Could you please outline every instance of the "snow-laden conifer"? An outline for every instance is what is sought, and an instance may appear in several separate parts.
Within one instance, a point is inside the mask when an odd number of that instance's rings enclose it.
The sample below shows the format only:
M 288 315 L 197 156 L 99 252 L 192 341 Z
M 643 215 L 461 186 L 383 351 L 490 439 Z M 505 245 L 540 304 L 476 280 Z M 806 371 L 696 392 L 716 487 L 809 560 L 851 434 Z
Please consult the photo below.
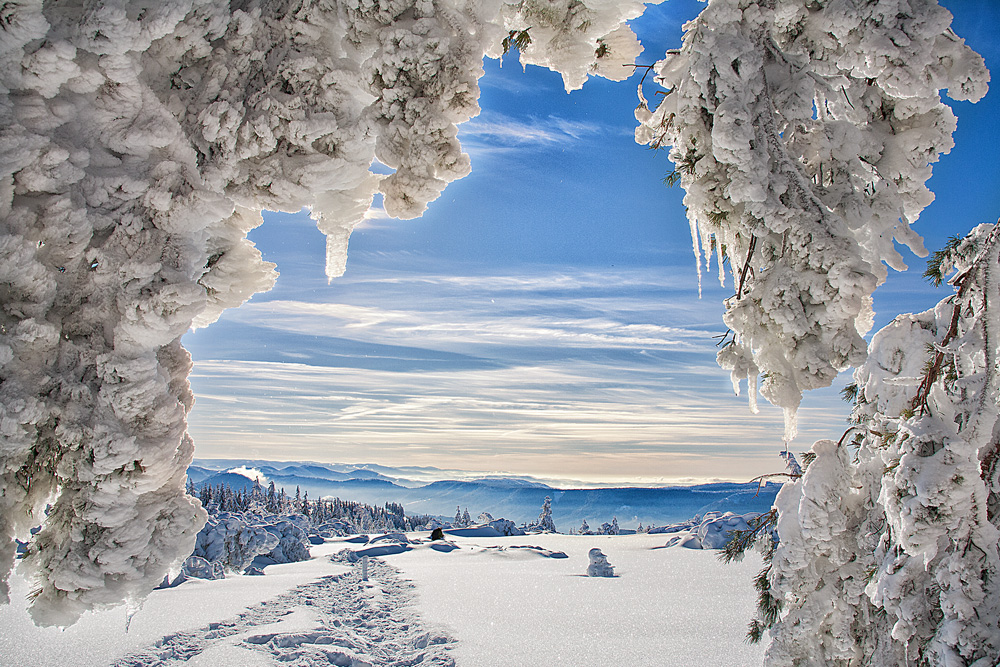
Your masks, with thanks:
M 390 215 L 414 218 L 451 181 L 468 173 L 470 164 L 457 139 L 457 125 L 477 114 L 483 54 L 499 55 L 509 30 L 531 31 L 520 58 L 565 72 L 568 88 L 579 87 L 590 73 L 622 79 L 629 71 L 609 65 L 633 60 L 639 47 L 623 21 L 642 13 L 642 2 L 395 0 L 278 3 L 265 1 L 182 0 L 61 3 L 36 1 L 4 3 L 0 28 L 0 340 L 0 597 L 4 600 L 17 537 L 25 538 L 52 501 L 44 529 L 33 538 L 23 569 L 38 585 L 31 612 L 37 623 L 67 625 L 87 609 L 145 596 L 192 547 L 206 512 L 184 493 L 184 472 L 194 452 L 185 421 L 194 400 L 186 379 L 192 364 L 179 339 L 191 326 L 204 326 L 274 283 L 276 273 L 245 236 L 261 222 L 260 210 L 297 211 L 307 206 L 327 238 L 327 275 L 334 278 L 345 270 L 347 238 L 380 191 Z M 395 170 L 386 177 L 370 171 L 375 159 Z
M 906 268 L 894 241 L 923 256 L 922 240 L 908 227 L 934 197 L 924 185 L 938 156 L 951 150 L 955 118 L 938 94 L 945 87 L 953 99 L 978 101 L 986 92 L 988 76 L 982 59 L 950 30 L 951 15 L 934 0 L 811 3 L 804 0 L 712 0 L 698 18 L 687 24 L 683 47 L 654 65 L 655 79 L 669 91 L 655 109 L 649 109 L 640 84 L 637 142 L 668 147 L 676 171 L 669 177 L 683 186 L 698 265 L 717 256 L 720 280 L 724 280 L 724 260 L 728 258 L 735 295 L 727 300 L 724 320 L 732 332 L 717 359 L 731 371 L 735 389 L 745 378 L 754 411 L 759 377 L 761 395 L 786 411 L 786 440 L 795 436 L 795 411 L 805 390 L 830 385 L 839 371 L 864 361 L 866 346 L 861 336 L 872 326 L 871 293 L 886 277 L 884 263 L 898 270 Z
M 902 315 L 874 335 L 867 362 L 856 371 L 855 411 L 856 437 L 849 445 L 822 440 L 813 447 L 816 457 L 799 480 L 783 488 L 777 499 L 779 544 L 773 555 L 769 593 L 781 601 L 785 610 L 771 629 L 768 665 L 799 665 L 822 656 L 826 664 L 915 665 L 994 665 L 1000 660 L 1000 555 L 998 551 L 998 421 L 1000 330 L 1000 226 L 982 225 L 935 257 L 930 272 L 938 281 L 950 274 L 956 293 L 924 313 Z
M 540 514 L 538 518 L 529 528 L 545 532 L 557 532 L 552 515 L 551 502 L 551 498 L 547 495 L 544 499 Z

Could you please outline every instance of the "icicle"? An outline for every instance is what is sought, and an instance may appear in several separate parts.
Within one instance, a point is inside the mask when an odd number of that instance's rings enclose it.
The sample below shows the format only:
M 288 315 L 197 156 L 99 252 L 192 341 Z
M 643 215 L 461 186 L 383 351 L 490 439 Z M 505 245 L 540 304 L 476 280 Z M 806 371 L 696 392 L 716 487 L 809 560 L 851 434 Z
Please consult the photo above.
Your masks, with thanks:
M 722 251 L 722 244 L 717 237 L 716 239 L 715 250 L 716 250 L 717 260 L 718 275 L 720 287 L 725 287 L 725 281 L 724 258 Z
M 795 439 L 797 435 L 797 407 L 787 407 L 783 409 L 784 417 L 784 431 L 783 438 L 787 443 Z
M 758 391 L 757 387 L 758 381 L 758 374 L 752 374 L 747 376 L 748 388 L 748 396 L 749 406 L 751 413 L 755 414 L 759 413 L 757 397 Z
M 698 295 L 700 300 L 702 294 L 702 275 L 701 252 L 699 238 L 698 226 L 696 221 L 693 217 L 689 217 L 689 224 L 691 231 L 694 255 L 696 262 L 696 268 L 698 283 Z
M 709 234 L 701 238 L 701 251 L 704 255 L 705 261 L 705 274 L 709 273 L 711 270 L 711 262 L 713 253 L 712 250 L 712 246 L 715 241 L 714 234 Z
M 125 612 L 126 616 L 125 621 L 125 633 L 128 634 L 133 617 L 143 608 L 144 599 L 127 599 L 125 607 Z

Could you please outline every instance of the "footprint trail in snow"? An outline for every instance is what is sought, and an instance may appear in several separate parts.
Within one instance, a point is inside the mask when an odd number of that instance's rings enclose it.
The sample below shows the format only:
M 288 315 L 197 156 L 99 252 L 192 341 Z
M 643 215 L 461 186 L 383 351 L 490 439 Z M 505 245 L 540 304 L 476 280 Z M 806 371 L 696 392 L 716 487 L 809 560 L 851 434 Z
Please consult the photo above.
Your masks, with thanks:
M 397 570 L 376 559 L 371 559 L 368 567 L 369 581 L 362 581 L 360 563 L 355 563 L 349 573 L 324 577 L 257 605 L 232 618 L 194 630 L 167 635 L 148 648 L 113 662 L 114 667 L 152 667 L 183 664 L 194 665 L 207 664 L 218 665 L 232 660 L 256 665 L 279 664 L 294 667 L 329 665 L 348 667 L 429 665 L 445 667 L 455 665 L 448 651 L 455 644 L 452 638 L 424 627 L 414 602 L 413 584 L 401 578 Z M 349 563 L 345 553 L 332 556 L 333 561 Z

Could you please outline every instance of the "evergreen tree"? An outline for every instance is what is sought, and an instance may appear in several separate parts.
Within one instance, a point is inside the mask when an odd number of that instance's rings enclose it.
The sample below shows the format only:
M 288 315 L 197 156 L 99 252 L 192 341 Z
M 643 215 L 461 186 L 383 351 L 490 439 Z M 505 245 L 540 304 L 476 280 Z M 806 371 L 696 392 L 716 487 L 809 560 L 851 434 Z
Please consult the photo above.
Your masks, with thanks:
M 557 532 L 552 515 L 551 506 L 551 498 L 547 495 L 544 499 L 540 515 L 533 527 L 546 532 Z
M 939 282 L 951 274 L 956 293 L 926 312 L 899 316 L 873 337 L 867 362 L 855 372 L 853 438 L 848 444 L 820 441 L 812 448 L 815 457 L 799 480 L 782 488 L 777 499 L 779 544 L 774 550 L 766 591 L 782 609 L 768 618 L 772 640 L 767 652 L 768 665 L 796 665 L 818 660 L 831 664 L 869 655 L 869 665 L 992 665 L 1000 661 L 1000 559 L 998 445 L 1000 382 L 1000 275 L 1000 226 L 982 225 L 934 256 L 927 273 Z

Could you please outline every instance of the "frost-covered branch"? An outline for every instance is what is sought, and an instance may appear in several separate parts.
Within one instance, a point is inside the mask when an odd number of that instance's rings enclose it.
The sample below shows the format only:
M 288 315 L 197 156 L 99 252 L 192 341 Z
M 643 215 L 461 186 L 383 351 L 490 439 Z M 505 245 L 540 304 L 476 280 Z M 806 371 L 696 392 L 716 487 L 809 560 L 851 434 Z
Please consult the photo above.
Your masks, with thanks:
M 792 665 L 815 659 L 827 664 L 867 659 L 869 665 L 951 665 L 996 664 L 1000 658 L 1000 532 L 997 528 L 1000 487 L 996 469 L 1000 384 L 997 371 L 1000 311 L 1000 226 L 980 225 L 935 262 L 940 276 L 953 272 L 956 293 L 924 313 L 902 315 L 873 336 L 868 361 L 856 371 L 854 421 L 864 429 L 852 448 L 826 440 L 815 444 L 816 457 L 800 480 L 784 487 L 776 499 L 779 538 L 769 579 L 771 594 L 783 601 L 784 610 L 772 628 L 767 665 Z
M 15 538 L 28 539 L 30 528 L 45 522 L 30 544 L 22 568 L 37 584 L 31 613 L 38 624 L 68 625 L 87 609 L 144 597 L 191 547 L 206 514 L 184 491 L 184 472 L 194 452 L 185 421 L 194 400 L 186 379 L 192 364 L 179 339 L 192 326 L 204 326 L 274 283 L 276 273 L 245 236 L 261 221 L 260 210 L 297 211 L 306 206 L 327 238 L 327 275 L 344 272 L 348 237 L 380 191 L 390 215 L 418 216 L 449 182 L 469 172 L 469 161 L 457 139 L 457 125 L 477 114 L 483 55 L 500 56 L 504 35 L 531 27 L 532 42 L 521 50 L 520 59 L 563 71 L 568 88 L 579 87 L 590 74 L 623 79 L 640 46 L 623 22 L 642 13 L 642 2 L 457 0 L 347 0 L 294 2 L 191 0 L 79 2 L 23 0 L 0 7 L 0 510 L 0 599 L 6 599 Z M 395 170 L 389 177 L 371 173 L 375 159 Z
M 951 15 L 934 0 L 908 2 L 820 3 L 797 0 L 712 0 L 697 19 L 687 24 L 683 48 L 656 64 L 657 82 L 669 91 L 654 111 L 639 89 L 637 142 L 669 147 L 683 188 L 698 264 L 716 254 L 722 281 L 724 258 L 743 270 L 733 276 L 736 294 L 726 301 L 725 323 L 736 333 L 736 343 L 719 350 L 719 364 L 731 370 L 735 389 L 746 378 L 753 408 L 758 376 L 764 377 L 759 393 L 786 412 L 786 440 L 795 436 L 795 412 L 804 390 L 828 386 L 840 371 L 865 360 L 863 334 L 872 326 L 871 293 L 887 276 L 883 263 L 900 270 L 906 267 L 892 242 L 896 241 L 923 255 L 922 241 L 909 227 L 933 197 L 925 185 L 932 163 L 951 148 L 956 119 L 940 99 L 939 90 L 947 87 L 952 98 L 977 100 L 985 93 L 988 76 L 981 59 L 949 30 Z

